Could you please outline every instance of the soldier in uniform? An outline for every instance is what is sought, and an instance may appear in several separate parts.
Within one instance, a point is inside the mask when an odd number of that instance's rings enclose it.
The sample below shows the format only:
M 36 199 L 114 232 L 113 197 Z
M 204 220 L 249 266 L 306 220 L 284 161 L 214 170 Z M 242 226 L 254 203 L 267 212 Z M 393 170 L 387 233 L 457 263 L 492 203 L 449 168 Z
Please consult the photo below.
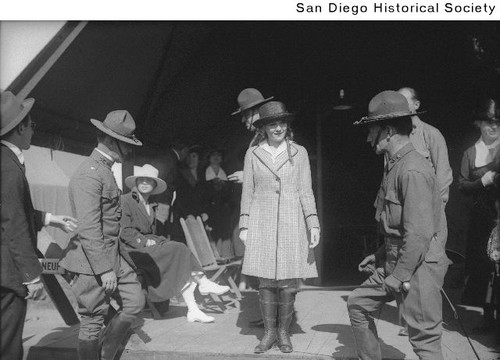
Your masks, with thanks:
M 440 291 L 449 262 L 445 254 L 444 243 L 436 236 L 440 229 L 440 217 L 442 210 L 442 200 L 440 194 L 440 186 L 430 162 L 416 151 L 409 138 L 412 128 L 411 116 L 416 114 L 409 109 L 408 102 L 404 96 L 394 91 L 384 91 L 375 96 L 369 103 L 369 114 L 354 124 L 368 124 L 369 128 L 368 141 L 377 154 L 388 154 L 388 160 L 378 197 L 376 216 L 381 234 L 384 236 L 385 243 L 377 252 L 366 257 L 359 265 L 359 270 L 372 272 L 364 284 L 381 286 L 376 288 L 359 288 L 352 292 L 348 299 L 348 310 L 359 358 L 374 360 L 382 358 L 373 316 L 386 302 L 398 299 L 403 308 L 402 314 L 408 325 L 409 339 L 414 351 L 420 359 L 443 360 L 441 344 L 442 301 Z M 409 283 L 408 291 L 403 291 L 403 283 Z
M 59 264 L 75 276 L 72 281 L 72 289 L 77 299 L 81 321 L 78 342 L 78 355 L 80 360 L 95 359 L 112 360 L 137 314 L 144 308 L 145 298 L 133 267 L 133 263 L 125 249 L 120 246 L 119 236 L 121 212 L 120 201 L 120 192 L 110 167 L 115 162 L 123 162 L 134 146 L 143 145 L 134 135 L 135 123 L 131 115 L 126 110 L 118 110 L 109 113 L 103 122 L 91 118 L 91 123 L 99 129 L 97 136 L 98 144 L 88 159 L 81 164 L 72 177 L 69 184 L 69 197 L 72 210 L 80 225 L 78 232 L 71 240 Z M 121 305 L 121 309 L 101 333 L 111 296 Z

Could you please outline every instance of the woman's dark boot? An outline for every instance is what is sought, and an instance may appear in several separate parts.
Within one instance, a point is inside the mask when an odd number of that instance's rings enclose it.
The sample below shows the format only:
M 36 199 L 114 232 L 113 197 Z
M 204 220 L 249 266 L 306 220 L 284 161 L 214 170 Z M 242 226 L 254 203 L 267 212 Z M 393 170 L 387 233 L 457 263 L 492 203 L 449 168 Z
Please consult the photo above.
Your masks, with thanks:
M 277 310 L 278 306 L 277 291 L 279 289 L 273 288 L 261 288 L 259 291 L 259 299 L 263 322 L 264 322 L 265 333 L 258 346 L 254 349 L 254 353 L 264 353 L 272 347 L 276 341 L 277 337 Z
M 292 288 L 283 288 L 279 290 L 279 303 L 278 308 L 279 316 L 278 339 L 278 346 L 281 352 L 285 353 L 289 353 L 293 351 L 293 347 L 290 340 L 289 329 L 293 318 L 295 297 L 296 293 L 296 289 Z

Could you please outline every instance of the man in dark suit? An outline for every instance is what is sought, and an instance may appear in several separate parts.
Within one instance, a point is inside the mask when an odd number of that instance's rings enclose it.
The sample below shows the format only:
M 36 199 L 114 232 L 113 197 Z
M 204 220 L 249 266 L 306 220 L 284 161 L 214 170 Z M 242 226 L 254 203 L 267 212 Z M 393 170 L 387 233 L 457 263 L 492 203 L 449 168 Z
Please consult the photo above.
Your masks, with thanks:
M 0 358 L 5 359 L 22 359 L 23 354 L 22 341 L 22 333 L 25 319 L 27 299 L 37 300 L 43 292 L 43 284 L 40 277 L 42 269 L 38 259 L 39 252 L 37 248 L 37 232 L 45 225 L 57 226 L 65 231 L 73 231 L 76 227 L 76 220 L 68 216 L 61 216 L 34 210 L 31 198 L 29 187 L 25 174 L 24 157 L 22 151 L 29 149 L 34 131 L 35 124 L 28 114 L 34 103 L 34 99 L 30 98 L 23 101 L 10 92 L 4 92 L 1 96 L 1 212 L 1 285 L 0 291 L 1 305 L 1 347 Z
M 69 185 L 69 197 L 72 210 L 79 223 L 79 230 L 71 240 L 60 261 L 60 266 L 74 274 L 72 289 L 77 299 L 81 321 L 78 342 L 78 355 L 80 360 L 112 360 L 116 354 L 121 343 L 125 338 L 132 323 L 145 304 L 145 299 L 134 269 L 135 267 L 125 248 L 120 247 L 119 235 L 121 215 L 120 192 L 111 169 L 114 162 L 122 163 L 132 151 L 132 146 L 143 145 L 134 135 L 135 123 L 131 115 L 125 110 L 117 110 L 109 113 L 103 122 L 91 118 L 91 123 L 99 129 L 97 136 L 98 144 L 90 156 L 80 165 L 71 178 Z M 111 296 L 116 299 L 121 308 L 117 314 L 108 324 L 102 334 L 100 334 L 108 310 Z M 102 343 L 100 354 L 99 347 Z

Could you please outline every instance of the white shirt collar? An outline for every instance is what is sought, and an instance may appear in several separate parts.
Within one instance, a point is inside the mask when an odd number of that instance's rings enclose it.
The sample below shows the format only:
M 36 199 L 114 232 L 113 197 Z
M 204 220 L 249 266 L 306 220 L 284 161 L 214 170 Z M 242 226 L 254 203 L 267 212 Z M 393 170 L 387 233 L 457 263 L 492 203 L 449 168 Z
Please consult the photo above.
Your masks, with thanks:
M 495 154 L 499 151 L 500 147 L 500 137 L 492 144 L 488 146 L 483 141 L 481 137 L 475 144 L 476 153 L 475 162 L 475 167 L 481 167 L 486 165 L 492 162 Z M 493 155 L 489 150 L 494 148 Z
M 214 169 L 210 166 L 208 166 L 205 173 L 206 181 L 209 181 L 215 178 L 218 178 L 222 180 L 227 180 L 227 176 L 225 172 L 222 168 L 219 168 L 219 170 L 217 174 L 216 175 Z
M 24 164 L 25 161 L 24 156 L 21 149 L 15 145 L 5 140 L 0 140 L 0 142 L 6 146 L 14 152 L 14 153 L 18 158 L 21 164 Z
M 101 150 L 96 147 L 95 150 L 97 151 L 107 159 L 114 163 L 114 161 L 112 157 L 105 153 Z
M 285 140 L 276 148 L 270 146 L 266 140 L 264 140 L 259 143 L 260 148 L 261 147 L 271 155 L 274 162 L 279 155 L 284 151 L 286 150 L 287 145 L 287 141 Z

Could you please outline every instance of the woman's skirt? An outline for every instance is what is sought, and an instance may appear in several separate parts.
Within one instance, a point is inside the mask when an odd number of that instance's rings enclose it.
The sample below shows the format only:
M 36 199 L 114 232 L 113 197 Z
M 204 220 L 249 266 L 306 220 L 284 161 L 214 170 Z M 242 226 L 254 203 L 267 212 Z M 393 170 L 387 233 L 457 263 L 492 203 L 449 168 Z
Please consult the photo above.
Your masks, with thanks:
M 129 253 L 137 268 L 140 275 L 147 286 L 148 294 L 148 298 L 154 302 L 160 302 L 171 298 L 180 293 L 180 291 L 186 284 L 191 279 L 192 273 L 202 273 L 203 271 L 199 263 L 185 244 L 173 241 L 165 242 L 141 249 L 129 249 Z

